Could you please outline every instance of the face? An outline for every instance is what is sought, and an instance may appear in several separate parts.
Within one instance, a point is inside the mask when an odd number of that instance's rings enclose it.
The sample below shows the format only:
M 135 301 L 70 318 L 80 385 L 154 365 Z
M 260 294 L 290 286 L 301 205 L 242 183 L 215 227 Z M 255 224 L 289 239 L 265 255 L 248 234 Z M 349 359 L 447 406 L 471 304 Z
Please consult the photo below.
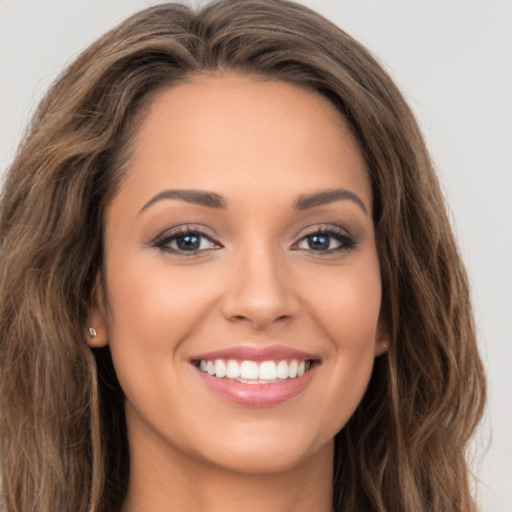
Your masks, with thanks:
M 332 105 L 319 95 L 286 83 L 229 76 L 203 78 L 162 91 L 153 101 L 138 130 L 123 186 L 107 208 L 105 223 L 105 284 L 100 285 L 88 319 L 99 335 L 90 342 L 97 347 L 109 343 L 117 375 L 125 394 L 130 451 L 143 444 L 155 457 L 176 455 L 243 472 L 283 470 L 320 455 L 332 454 L 333 438 L 354 412 L 367 387 L 375 357 L 385 350 L 385 333 L 380 321 L 381 283 L 371 215 L 372 201 L 367 169 L 357 143 Z

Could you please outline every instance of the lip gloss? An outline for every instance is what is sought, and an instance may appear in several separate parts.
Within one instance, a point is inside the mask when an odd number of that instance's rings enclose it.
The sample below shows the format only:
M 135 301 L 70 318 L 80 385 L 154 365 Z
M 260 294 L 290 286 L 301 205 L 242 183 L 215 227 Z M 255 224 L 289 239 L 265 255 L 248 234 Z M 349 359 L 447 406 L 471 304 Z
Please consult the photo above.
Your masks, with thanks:
M 298 395 L 305 390 L 312 378 L 317 366 L 313 366 L 301 376 L 291 379 L 285 379 L 276 382 L 247 384 L 234 379 L 224 378 L 218 378 L 196 369 L 199 376 L 212 392 L 224 399 L 242 405 L 257 407 L 277 405 L 290 399 Z
M 265 346 L 254 346 L 242 345 L 224 349 L 216 350 L 194 356 L 190 361 L 196 369 L 198 375 L 209 389 L 219 397 L 237 404 L 254 407 L 269 406 L 280 404 L 300 394 L 305 390 L 315 373 L 319 359 L 317 355 L 281 345 Z M 267 382 L 263 379 L 254 378 L 248 379 L 237 377 L 236 373 L 230 379 L 224 372 L 219 376 L 203 371 L 206 362 L 210 363 L 220 359 L 224 361 L 236 360 L 239 365 L 241 361 L 251 361 L 255 363 L 266 361 L 283 361 L 299 363 L 304 367 L 308 361 L 307 370 L 299 376 L 295 374 L 290 374 L 289 378 L 270 378 Z M 199 363 L 204 364 L 201 371 Z

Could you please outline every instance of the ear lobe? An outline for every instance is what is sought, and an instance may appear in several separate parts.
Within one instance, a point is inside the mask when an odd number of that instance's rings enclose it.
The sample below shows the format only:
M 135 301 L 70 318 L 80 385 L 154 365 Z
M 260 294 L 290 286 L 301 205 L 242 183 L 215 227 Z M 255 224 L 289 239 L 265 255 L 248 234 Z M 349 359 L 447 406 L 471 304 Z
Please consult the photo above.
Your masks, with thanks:
M 376 341 L 374 353 L 375 357 L 376 357 L 380 356 L 387 352 L 388 348 L 388 343 L 384 341 Z
M 381 315 L 378 322 L 377 331 L 375 342 L 374 353 L 375 357 L 381 356 L 382 354 L 386 353 L 389 347 L 389 339 L 390 339 L 388 322 L 381 313 Z
M 87 319 L 86 333 L 85 334 L 88 346 L 95 348 L 99 348 L 108 345 L 108 330 L 107 319 L 103 289 L 100 278 L 98 274 L 91 295 Z

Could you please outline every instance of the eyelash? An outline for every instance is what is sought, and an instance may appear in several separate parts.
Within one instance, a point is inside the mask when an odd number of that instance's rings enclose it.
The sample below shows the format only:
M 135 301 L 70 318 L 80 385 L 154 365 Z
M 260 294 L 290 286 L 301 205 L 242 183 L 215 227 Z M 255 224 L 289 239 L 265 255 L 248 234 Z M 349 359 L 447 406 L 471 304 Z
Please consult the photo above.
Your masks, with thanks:
M 303 241 L 308 239 L 308 237 L 315 236 L 324 236 L 335 239 L 340 245 L 333 249 L 329 249 L 325 251 L 316 251 L 313 249 L 309 249 L 310 252 L 314 253 L 318 256 L 326 256 L 348 251 L 355 248 L 357 243 L 355 239 L 343 229 L 330 226 L 328 227 L 316 227 L 303 235 L 297 243 L 293 244 L 292 249 L 297 246 Z M 301 249 L 293 249 L 297 251 Z
M 195 256 L 211 249 L 200 249 L 192 251 L 188 251 L 177 248 L 170 247 L 170 244 L 175 241 L 186 236 L 196 236 L 201 239 L 206 239 L 210 243 L 218 245 L 218 249 L 223 247 L 216 242 L 210 234 L 199 228 L 186 226 L 182 226 L 173 230 L 158 238 L 156 240 L 153 244 L 154 247 L 163 251 L 182 256 Z
M 163 251 L 181 256 L 188 257 L 197 256 L 210 250 L 216 250 L 212 247 L 188 251 L 183 249 L 170 247 L 170 244 L 186 236 L 195 236 L 200 239 L 207 240 L 209 244 L 216 245 L 218 249 L 224 247 L 213 239 L 210 234 L 199 228 L 193 227 L 183 226 L 173 230 L 158 238 L 152 244 L 154 247 Z M 335 239 L 340 245 L 336 248 L 319 251 L 312 249 L 304 249 L 318 256 L 327 256 L 350 250 L 355 248 L 357 244 L 356 240 L 345 231 L 339 228 L 331 227 L 315 227 L 301 237 L 297 242 L 292 245 L 292 250 L 301 250 L 298 245 L 312 236 L 324 236 Z

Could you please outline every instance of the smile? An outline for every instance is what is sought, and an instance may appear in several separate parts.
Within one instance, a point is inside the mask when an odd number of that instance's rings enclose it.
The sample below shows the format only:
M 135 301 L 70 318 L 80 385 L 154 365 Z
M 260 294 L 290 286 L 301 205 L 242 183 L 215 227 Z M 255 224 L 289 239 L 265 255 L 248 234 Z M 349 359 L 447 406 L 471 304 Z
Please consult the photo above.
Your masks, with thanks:
M 254 407 L 270 406 L 277 405 L 300 395 L 306 390 L 321 363 L 320 359 L 317 355 L 282 346 L 258 347 L 240 346 L 227 349 L 210 352 L 193 357 L 190 362 L 196 369 L 197 374 L 209 390 L 223 400 L 239 405 Z
M 312 360 L 300 360 L 295 359 L 289 360 L 284 359 L 277 361 L 270 360 L 259 362 L 251 360 L 238 361 L 233 359 L 227 360 L 222 359 L 210 360 L 201 359 L 198 364 L 200 371 L 217 378 L 232 379 L 249 384 L 273 383 L 288 379 L 295 379 L 302 376 L 310 369 L 313 362 Z

